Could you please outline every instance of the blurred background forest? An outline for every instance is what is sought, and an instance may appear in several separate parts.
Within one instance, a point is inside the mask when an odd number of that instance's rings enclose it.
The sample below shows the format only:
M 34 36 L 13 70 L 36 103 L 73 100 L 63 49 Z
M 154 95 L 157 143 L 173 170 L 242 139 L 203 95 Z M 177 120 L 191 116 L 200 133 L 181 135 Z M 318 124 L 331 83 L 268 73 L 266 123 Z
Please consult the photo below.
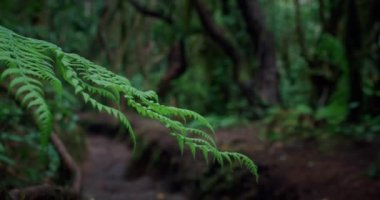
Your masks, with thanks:
M 221 147 L 246 152 L 259 165 L 261 180 L 258 185 L 254 183 L 247 184 L 246 172 L 226 172 L 212 168 L 203 173 L 175 165 L 180 171 L 174 173 L 199 173 L 191 177 L 177 178 L 172 182 L 185 186 L 170 187 L 169 191 L 182 191 L 186 197 L 190 194 L 207 199 L 253 199 L 380 199 L 380 152 L 379 148 L 380 116 L 380 51 L 380 1 L 376 0 L 142 0 L 80 0 L 35 1 L 29 0 L 0 0 L 0 24 L 22 35 L 55 43 L 66 51 L 79 54 L 129 79 L 133 85 L 140 89 L 157 91 L 162 103 L 193 110 L 205 116 L 221 133 L 218 143 L 229 143 Z M 10 189 L 49 181 L 64 185 L 62 168 L 57 153 L 51 145 L 45 153 L 49 159 L 47 166 L 45 162 L 29 162 L 39 156 L 39 140 L 28 113 L 24 113 L 17 103 L 13 102 L 2 85 L 0 92 L 0 189 Z M 81 117 L 86 107 L 67 90 L 63 99 L 54 99 L 50 102 L 55 114 L 55 120 L 64 140 L 76 159 L 83 160 L 87 127 L 83 126 Z M 142 161 L 152 149 L 140 149 L 134 159 L 135 169 L 150 164 Z M 164 177 L 171 173 L 167 168 L 172 161 L 161 160 L 150 163 L 164 165 L 156 168 L 167 170 Z M 153 148 L 160 148 L 160 142 L 155 142 Z M 152 171 L 149 167 L 145 167 L 144 174 Z M 296 178 L 301 172 L 304 178 Z M 224 178 L 219 174 L 231 174 Z

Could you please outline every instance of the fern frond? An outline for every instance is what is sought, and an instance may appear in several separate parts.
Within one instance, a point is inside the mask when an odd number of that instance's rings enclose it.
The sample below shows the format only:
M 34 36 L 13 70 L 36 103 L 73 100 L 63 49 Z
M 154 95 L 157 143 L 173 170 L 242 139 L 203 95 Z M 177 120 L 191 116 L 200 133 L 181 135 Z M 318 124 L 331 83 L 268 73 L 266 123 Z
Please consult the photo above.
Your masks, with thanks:
M 0 65 L 5 66 L 5 70 L 0 71 L 1 80 L 9 79 L 8 89 L 15 93 L 15 97 L 20 100 L 25 107 L 33 112 L 38 126 L 46 143 L 52 128 L 52 115 L 46 101 L 44 86 L 46 82 L 53 87 L 58 94 L 62 91 L 62 83 L 57 77 L 57 73 L 71 86 L 77 95 L 83 98 L 84 102 L 100 112 L 105 112 L 114 117 L 127 129 L 134 144 L 136 140 L 132 127 L 127 117 L 119 108 L 115 108 L 101 101 L 97 97 L 107 98 L 119 107 L 120 101 L 126 101 L 127 105 L 143 116 L 160 122 L 170 129 L 170 134 L 177 139 L 181 153 L 187 145 L 194 158 L 197 150 L 201 151 L 207 162 L 210 154 L 222 167 L 225 161 L 231 163 L 235 161 L 246 167 L 257 177 L 257 167 L 247 156 L 233 152 L 223 152 L 218 150 L 212 135 L 214 130 L 207 120 L 199 114 L 189 110 L 166 106 L 159 104 L 158 95 L 153 91 L 142 91 L 134 88 L 126 78 L 115 74 L 103 67 L 95 64 L 79 55 L 64 52 L 56 45 L 43 41 L 21 36 L 5 28 L 0 25 Z M 188 127 L 185 121 L 195 121 L 210 129 L 211 133 L 198 129 Z
M 57 79 L 52 67 L 52 59 L 45 55 L 54 46 L 42 41 L 36 42 L 34 40 L 20 36 L 0 26 L 0 44 L 1 48 L 0 55 L 0 62 L 8 68 L 1 74 L 1 80 L 10 79 L 10 83 L 8 87 L 9 91 L 15 91 L 16 98 L 20 99 L 23 105 L 24 105 L 34 113 L 35 118 L 43 136 L 43 144 L 47 144 L 47 139 L 51 131 L 52 115 L 44 98 L 44 92 L 41 81 L 47 81 L 58 90 L 60 89 L 61 82 Z

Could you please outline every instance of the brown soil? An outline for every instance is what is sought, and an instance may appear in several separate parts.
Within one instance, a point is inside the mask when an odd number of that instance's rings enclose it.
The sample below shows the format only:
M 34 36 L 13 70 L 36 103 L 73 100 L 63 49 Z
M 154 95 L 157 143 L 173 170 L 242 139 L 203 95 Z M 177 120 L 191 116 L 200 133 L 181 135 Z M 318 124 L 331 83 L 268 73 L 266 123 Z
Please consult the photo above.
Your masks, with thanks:
M 98 135 L 92 135 L 88 137 L 89 154 L 87 160 L 84 164 L 83 168 L 84 174 L 84 181 L 83 185 L 84 189 L 84 195 L 87 199 L 100 200 L 151 200 L 155 199 L 160 200 L 182 200 L 185 198 L 179 195 L 166 193 L 162 186 L 161 182 L 153 180 L 150 176 L 142 176 L 135 180 L 129 181 L 124 179 L 124 175 L 128 161 L 131 156 L 126 144 L 119 141 Z
M 378 158 L 379 146 L 372 143 L 366 143 L 338 142 L 336 146 L 330 146 L 321 150 L 319 142 L 304 140 L 271 143 L 260 140 L 258 136 L 258 130 L 255 125 L 242 126 L 235 128 L 221 130 L 216 133 L 218 145 L 224 150 L 237 150 L 250 156 L 260 168 L 260 179 L 258 185 L 247 170 L 233 167 L 236 171 L 232 172 L 227 168 L 221 168 L 214 164 L 206 165 L 199 155 L 195 161 L 187 151 L 182 157 L 175 140 L 168 136 L 166 129 L 155 122 L 141 119 L 133 115 L 129 115 L 136 131 L 139 135 L 140 141 L 136 152 L 136 156 L 132 159 L 125 142 L 112 140 L 103 136 L 95 135 L 89 136 L 90 158 L 84 166 L 85 177 L 84 186 L 86 195 L 98 199 L 226 199 L 287 199 L 316 200 L 372 200 L 380 199 L 380 178 L 370 178 L 366 174 L 369 168 Z M 105 131 L 115 130 L 114 122 L 106 117 L 100 116 L 95 129 Z M 90 117 L 81 116 L 86 120 Z M 172 195 L 178 192 L 182 195 Z
M 341 140 L 333 146 L 329 146 L 321 148 L 321 143 L 314 141 L 300 140 L 285 142 L 279 142 L 273 143 L 263 142 L 257 139 L 257 130 L 253 125 L 248 127 L 221 131 L 219 134 L 220 140 L 227 141 L 232 136 L 241 141 L 239 145 L 241 149 L 249 154 L 261 167 L 261 177 L 260 184 L 264 187 L 274 188 L 272 199 L 336 200 L 355 200 L 360 199 L 370 200 L 380 199 L 380 182 L 379 178 L 371 178 L 366 174 L 369 168 L 378 158 L 379 148 L 376 144 L 365 143 L 357 144 Z M 246 136 L 251 134 L 251 138 Z

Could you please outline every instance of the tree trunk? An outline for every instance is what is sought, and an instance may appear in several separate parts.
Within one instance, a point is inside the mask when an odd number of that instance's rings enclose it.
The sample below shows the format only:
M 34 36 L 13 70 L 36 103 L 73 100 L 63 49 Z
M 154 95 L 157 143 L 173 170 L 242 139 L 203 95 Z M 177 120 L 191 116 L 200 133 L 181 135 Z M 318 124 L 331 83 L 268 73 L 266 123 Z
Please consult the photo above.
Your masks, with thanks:
M 212 14 L 205 4 L 200 0 L 192 0 L 198 15 L 207 35 L 222 49 L 227 56 L 229 56 L 234 65 L 233 67 L 232 74 L 233 81 L 237 84 L 242 94 L 247 100 L 251 105 L 257 104 L 256 101 L 255 96 L 252 89 L 246 86 L 247 85 L 240 80 L 240 71 L 242 63 L 242 58 L 238 49 L 231 40 L 231 39 L 226 36 L 225 30 L 217 25 L 212 18 Z
M 360 24 L 357 7 L 355 0 L 349 0 L 347 3 L 347 15 L 345 24 L 346 28 L 345 33 L 345 44 L 347 52 L 346 51 L 350 70 L 349 74 L 350 82 L 350 102 L 359 104 L 357 106 L 350 110 L 349 120 L 353 121 L 357 121 L 359 115 L 363 96 L 362 91 L 362 83 L 360 69 L 361 64 L 360 63 L 361 58 L 359 58 L 358 54 L 362 47 L 361 27 Z
M 256 0 L 238 0 L 237 2 L 247 27 L 247 30 L 251 38 L 256 54 L 259 64 L 258 68 L 255 72 L 253 81 L 253 85 L 255 92 L 261 100 L 267 103 L 271 104 L 275 104 L 279 103 L 278 86 L 278 71 L 276 65 L 276 54 L 274 46 L 273 35 L 266 29 L 264 16 L 261 10 L 260 3 Z
M 187 67 L 188 67 L 186 58 L 185 45 L 183 40 L 175 42 L 172 46 L 171 46 L 168 57 L 168 68 L 166 73 L 162 79 L 160 81 L 158 88 L 158 95 L 161 96 L 165 96 L 167 93 L 171 88 L 171 81 L 178 78 L 179 77 L 186 71 Z

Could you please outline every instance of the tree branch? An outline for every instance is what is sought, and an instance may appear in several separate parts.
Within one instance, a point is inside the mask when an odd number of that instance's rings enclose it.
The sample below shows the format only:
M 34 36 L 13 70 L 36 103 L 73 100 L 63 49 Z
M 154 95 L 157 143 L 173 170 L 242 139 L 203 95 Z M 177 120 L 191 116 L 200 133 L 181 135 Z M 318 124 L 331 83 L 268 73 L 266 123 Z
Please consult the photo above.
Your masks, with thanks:
M 206 32 L 212 40 L 214 40 L 231 59 L 233 62 L 235 66 L 233 72 L 233 77 L 235 81 L 240 82 L 239 79 L 239 72 L 241 64 L 241 58 L 236 47 L 234 45 L 227 37 L 225 34 L 225 32 L 222 28 L 217 26 L 211 17 L 212 15 L 211 13 L 204 3 L 203 2 L 205 1 L 196 0 L 192 0 L 197 12 L 201 22 Z
M 255 92 L 249 85 L 241 80 L 240 76 L 240 72 L 242 64 L 242 59 L 237 47 L 234 44 L 226 35 L 224 30 L 220 27 L 216 25 L 212 18 L 212 14 L 206 6 L 201 0 L 192 0 L 201 22 L 203 26 L 206 31 L 206 33 L 214 42 L 220 46 L 227 56 L 229 56 L 234 64 L 233 71 L 232 70 L 233 75 L 233 79 L 238 86 L 242 95 L 246 98 L 249 104 L 252 105 L 256 104 L 257 100 Z
M 51 135 L 51 139 L 53 144 L 58 152 L 61 158 L 66 166 L 74 175 L 73 181 L 71 187 L 72 190 L 79 193 L 81 191 L 82 179 L 82 175 L 80 167 L 79 167 L 71 156 L 68 152 L 66 148 L 63 143 L 55 133 L 52 133 Z
M 167 71 L 165 75 L 160 81 L 158 88 L 158 95 L 161 96 L 165 96 L 168 91 L 170 90 L 171 86 L 171 81 L 181 76 L 186 70 L 188 66 L 187 63 L 184 40 L 180 40 L 182 41 L 176 42 L 171 46 L 168 58 L 168 67 Z
M 169 16 L 165 15 L 165 14 L 158 11 L 152 10 L 142 5 L 137 1 L 139 0 L 129 0 L 130 4 L 139 12 L 150 17 L 159 19 L 169 24 L 172 24 L 173 22 L 172 18 Z

